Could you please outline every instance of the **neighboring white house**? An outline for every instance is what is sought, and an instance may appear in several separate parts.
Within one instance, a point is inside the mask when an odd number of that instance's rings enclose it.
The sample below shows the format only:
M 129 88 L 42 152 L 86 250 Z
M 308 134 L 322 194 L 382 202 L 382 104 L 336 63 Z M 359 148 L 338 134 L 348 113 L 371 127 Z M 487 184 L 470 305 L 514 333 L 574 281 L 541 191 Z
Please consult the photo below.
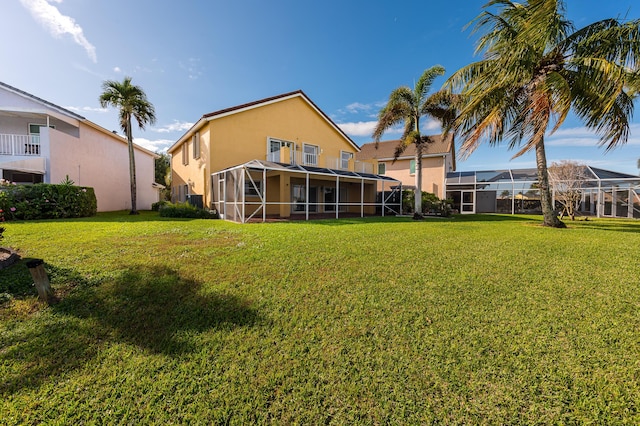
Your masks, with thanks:
M 0 81 L 0 177 L 21 184 L 44 183 L 61 183 L 67 176 L 77 185 L 95 188 L 98 211 L 126 210 L 131 208 L 131 204 L 127 141 L 122 136 L 103 128 L 79 115 Z M 158 191 L 155 181 L 154 153 L 136 145 L 135 152 L 137 187 L 137 208 L 143 210 L 151 208 L 151 204 L 158 201 Z

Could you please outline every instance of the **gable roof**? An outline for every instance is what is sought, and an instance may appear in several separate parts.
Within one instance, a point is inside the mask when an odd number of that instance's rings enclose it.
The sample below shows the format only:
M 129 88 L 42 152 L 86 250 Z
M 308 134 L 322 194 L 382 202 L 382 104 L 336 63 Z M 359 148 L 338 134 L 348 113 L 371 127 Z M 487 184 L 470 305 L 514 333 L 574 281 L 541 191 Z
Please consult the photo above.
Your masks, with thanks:
M 173 151 L 186 140 L 195 132 L 201 128 L 206 122 L 253 109 L 299 97 L 309 105 L 314 110 L 332 127 L 358 152 L 361 148 L 325 113 L 301 90 L 296 91 L 290 92 L 247 103 L 220 110 L 205 114 L 184 134 L 179 138 L 177 142 L 170 147 L 167 152 Z
M 1 87 L 20 96 L 34 101 L 42 105 L 52 109 L 60 113 L 68 116 L 77 120 L 82 121 L 86 120 L 85 117 L 79 115 L 71 111 L 24 91 L 2 82 L 0 82 L 0 87 Z
M 2 82 L 0 82 L 0 87 L 5 89 L 24 98 L 29 99 L 45 107 L 53 110 L 58 113 L 83 123 L 102 133 L 111 137 L 125 144 L 129 144 L 126 138 L 91 121 L 82 116 L 62 107 L 17 88 Z M 154 152 L 134 143 L 134 148 L 156 158 L 160 157 Z
M 375 159 L 379 161 L 384 160 L 393 160 L 396 148 L 401 140 L 380 141 L 376 150 L 376 142 L 362 144 L 360 152 L 356 154 L 356 159 L 361 160 L 366 160 Z M 449 153 L 453 154 L 453 135 L 443 139 L 442 135 L 429 135 L 432 142 L 428 142 L 423 145 L 423 157 L 438 156 L 444 155 Z M 402 155 L 398 157 L 399 159 L 406 158 L 415 158 L 416 152 L 415 144 L 408 145 Z

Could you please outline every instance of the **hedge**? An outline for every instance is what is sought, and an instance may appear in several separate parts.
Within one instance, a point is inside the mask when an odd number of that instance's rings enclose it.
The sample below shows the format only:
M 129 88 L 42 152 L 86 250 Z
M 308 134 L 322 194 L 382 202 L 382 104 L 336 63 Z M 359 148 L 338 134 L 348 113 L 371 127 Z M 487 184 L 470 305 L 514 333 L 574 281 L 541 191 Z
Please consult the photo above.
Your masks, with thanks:
M 173 203 L 167 202 L 159 206 L 159 214 L 161 217 L 180 218 L 190 218 L 211 219 L 215 219 L 219 218 L 217 212 L 212 211 L 195 207 L 188 203 Z
M 0 187 L 0 213 L 5 220 L 21 220 L 86 217 L 95 215 L 97 211 L 97 202 L 94 190 L 90 187 L 81 187 L 64 184 L 36 184 L 32 185 L 12 185 Z

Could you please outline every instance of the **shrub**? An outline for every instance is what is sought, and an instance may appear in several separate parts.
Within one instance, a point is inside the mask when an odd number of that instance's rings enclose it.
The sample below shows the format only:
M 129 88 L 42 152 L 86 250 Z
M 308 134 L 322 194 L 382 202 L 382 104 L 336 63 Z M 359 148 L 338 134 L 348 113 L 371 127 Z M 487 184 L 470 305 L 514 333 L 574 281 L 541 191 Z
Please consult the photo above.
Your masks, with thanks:
M 434 194 L 422 191 L 422 206 L 423 214 L 429 214 L 449 217 L 451 214 L 451 200 L 442 200 Z M 403 212 L 408 213 L 412 213 L 414 209 L 414 200 L 415 198 L 413 190 L 403 190 Z
M 180 218 L 189 218 L 212 219 L 217 219 L 218 216 L 217 212 L 199 208 L 187 203 L 174 203 L 166 202 L 163 206 L 159 208 L 159 213 L 161 217 Z
M 169 202 L 165 200 L 161 200 L 152 204 L 151 209 L 153 211 L 158 211 L 169 203 Z
M 93 188 L 73 186 L 66 184 L 36 184 L 32 185 L 16 185 L 0 187 L 0 209 L 6 220 L 26 220 L 41 219 L 86 217 L 95 215 L 97 211 L 97 202 Z

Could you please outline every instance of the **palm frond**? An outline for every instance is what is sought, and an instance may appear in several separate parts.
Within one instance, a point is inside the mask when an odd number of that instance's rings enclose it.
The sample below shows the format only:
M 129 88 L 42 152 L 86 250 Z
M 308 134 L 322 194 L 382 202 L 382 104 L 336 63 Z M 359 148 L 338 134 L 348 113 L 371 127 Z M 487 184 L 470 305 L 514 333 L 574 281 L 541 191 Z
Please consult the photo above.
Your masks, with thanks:
M 418 104 L 423 102 L 432 86 L 433 82 L 436 78 L 445 74 L 445 68 L 439 65 L 436 65 L 432 67 L 425 70 L 418 80 L 415 86 L 414 93 L 415 98 Z

